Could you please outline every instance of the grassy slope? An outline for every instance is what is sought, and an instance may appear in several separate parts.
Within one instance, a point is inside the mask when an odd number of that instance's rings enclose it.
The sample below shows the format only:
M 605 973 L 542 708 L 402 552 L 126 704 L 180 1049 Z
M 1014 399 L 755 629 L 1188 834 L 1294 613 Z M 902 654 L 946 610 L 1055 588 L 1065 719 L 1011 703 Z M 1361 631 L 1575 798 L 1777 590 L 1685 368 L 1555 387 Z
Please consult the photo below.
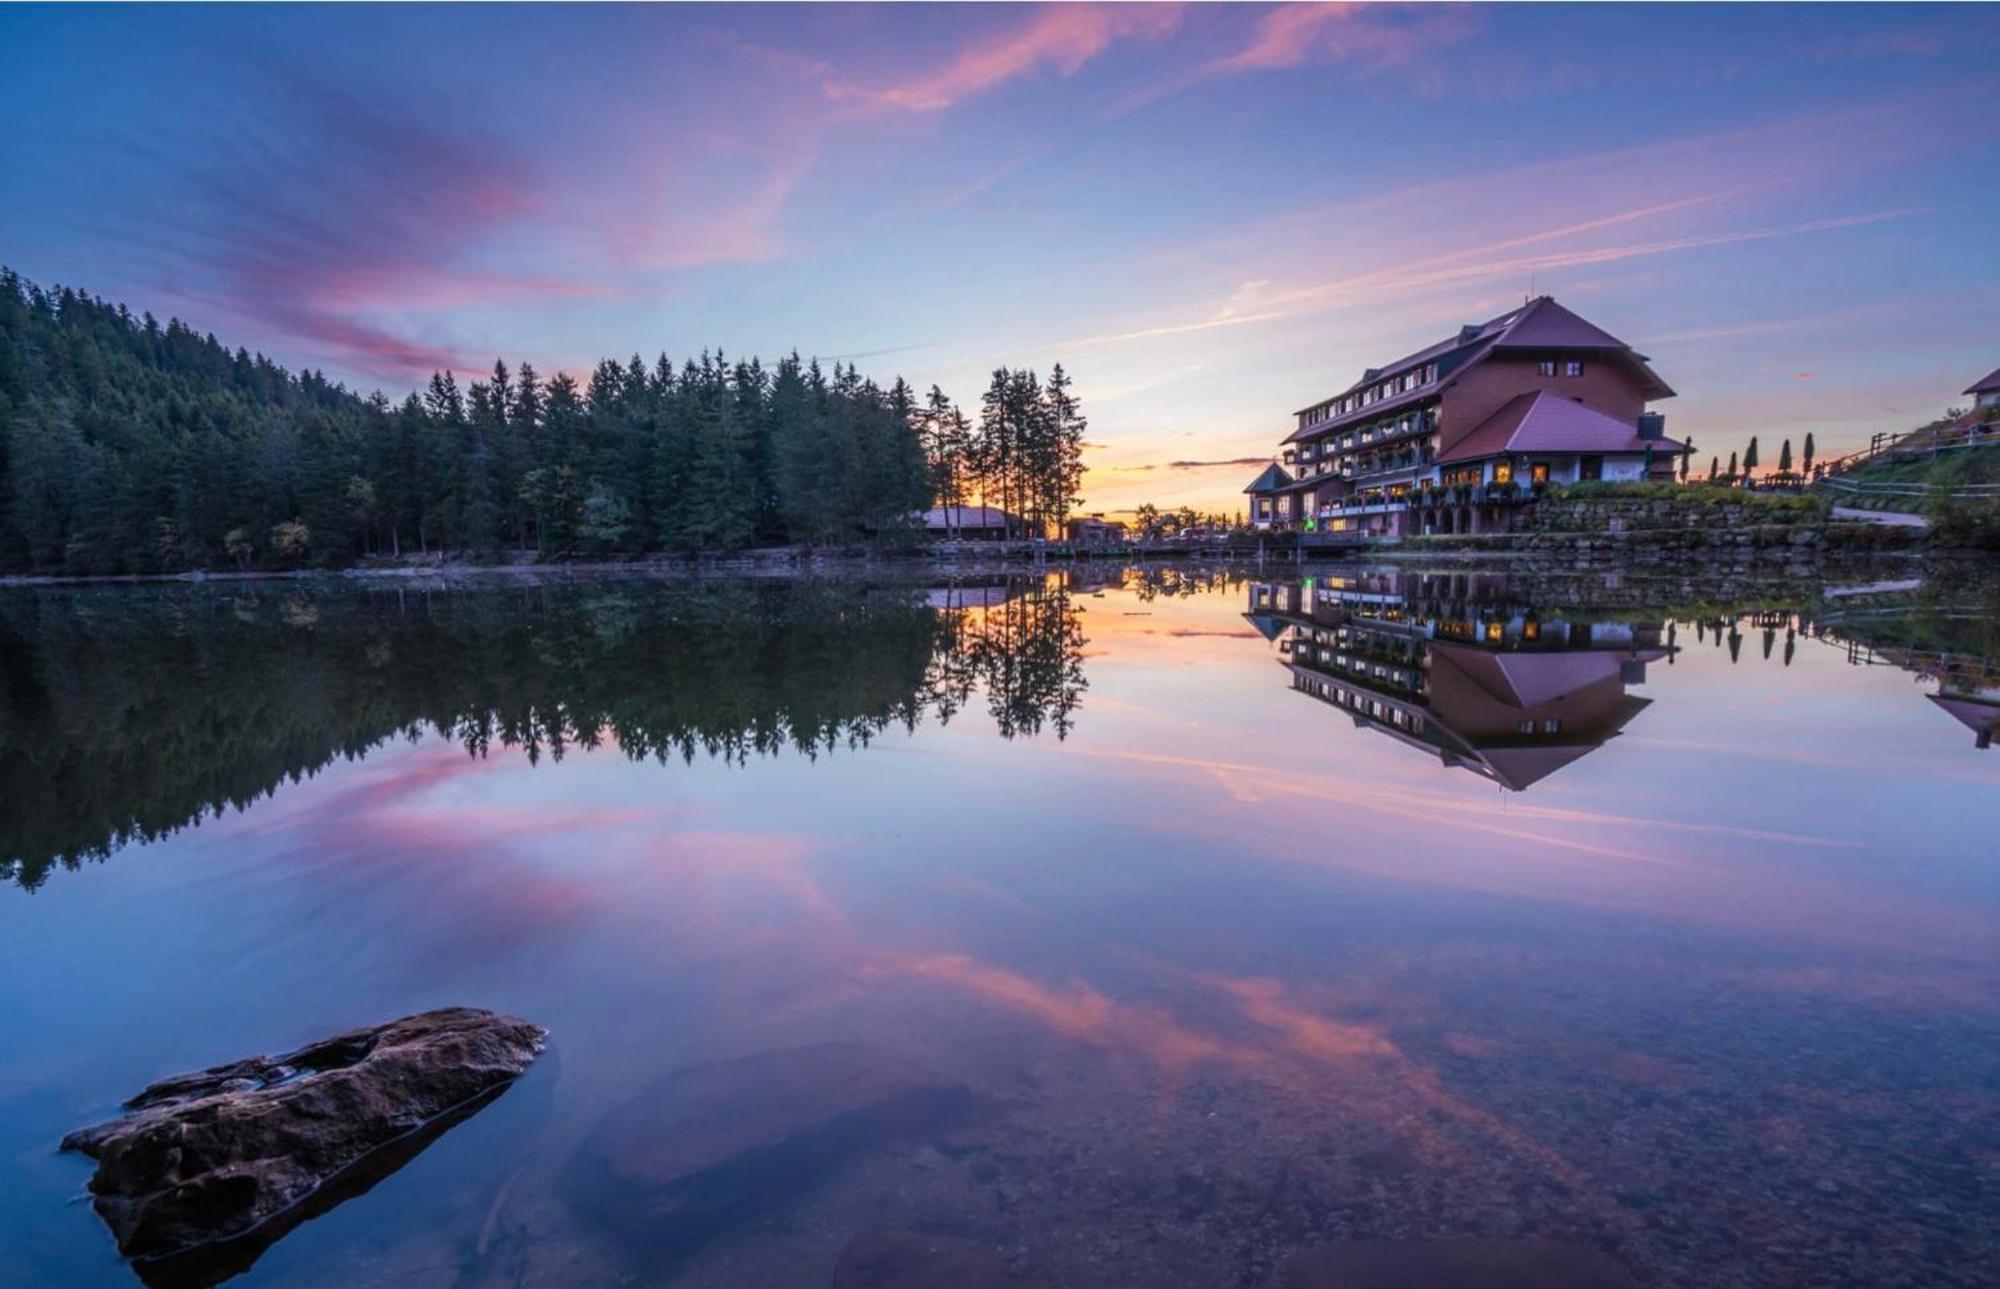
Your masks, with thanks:
M 2000 444 L 1941 451 L 1933 458 L 1874 464 L 1840 476 L 1843 481 L 1861 484 L 1941 484 L 1949 486 L 1968 484 L 2000 484 Z M 1873 508 L 1913 512 L 1923 509 L 1922 499 L 1914 497 L 1869 498 L 1866 502 L 1834 494 L 1839 504 L 1866 504 Z

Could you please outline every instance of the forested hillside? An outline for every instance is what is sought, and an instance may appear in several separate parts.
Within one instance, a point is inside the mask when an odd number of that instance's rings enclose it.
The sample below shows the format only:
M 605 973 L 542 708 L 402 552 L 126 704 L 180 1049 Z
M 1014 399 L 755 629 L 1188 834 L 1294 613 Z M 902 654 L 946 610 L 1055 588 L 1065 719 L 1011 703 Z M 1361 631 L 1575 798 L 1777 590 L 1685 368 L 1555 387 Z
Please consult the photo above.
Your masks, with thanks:
M 562 373 L 543 381 L 526 361 L 463 387 L 447 372 L 398 404 L 378 394 L 365 399 L 309 370 L 295 376 L 261 356 L 72 290 L 42 291 L 11 272 L 0 271 L 0 572 L 110 574 L 342 565 L 371 556 L 532 551 L 543 557 L 848 540 L 905 526 L 932 498 L 982 490 L 1056 521 L 1075 499 L 1083 423 L 1059 367 L 1046 389 L 1028 372 L 997 371 L 977 428 L 935 387 L 921 405 L 902 379 L 885 388 L 846 367 L 787 357 L 772 367 L 706 353 L 693 360 L 602 361 L 582 386 Z

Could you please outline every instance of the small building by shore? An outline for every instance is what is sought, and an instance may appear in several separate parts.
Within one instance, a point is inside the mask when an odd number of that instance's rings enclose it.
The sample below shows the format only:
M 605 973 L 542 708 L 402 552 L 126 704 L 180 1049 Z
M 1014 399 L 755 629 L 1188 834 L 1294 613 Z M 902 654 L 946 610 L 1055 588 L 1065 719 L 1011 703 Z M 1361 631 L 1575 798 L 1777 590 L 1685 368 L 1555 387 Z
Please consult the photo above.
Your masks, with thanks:
M 934 507 L 924 513 L 923 522 L 924 530 L 933 537 L 967 540 L 1003 540 L 1023 526 L 1017 518 L 998 508 L 982 505 L 953 505 Z
M 1068 541 L 1077 546 L 1109 546 L 1121 543 L 1127 539 L 1127 526 L 1121 522 L 1108 519 L 1099 512 L 1071 519 L 1067 524 L 1065 534 Z

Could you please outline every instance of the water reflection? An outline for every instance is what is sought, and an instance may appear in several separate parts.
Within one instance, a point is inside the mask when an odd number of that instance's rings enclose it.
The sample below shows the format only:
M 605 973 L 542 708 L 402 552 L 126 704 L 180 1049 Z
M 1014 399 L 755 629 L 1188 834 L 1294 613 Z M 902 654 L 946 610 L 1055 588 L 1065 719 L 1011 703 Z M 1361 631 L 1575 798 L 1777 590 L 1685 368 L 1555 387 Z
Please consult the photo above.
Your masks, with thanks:
M 1313 1248 L 1415 1240 L 1390 1261 L 1437 1271 L 1448 1238 L 1501 1260 L 1612 1261 L 1652 1284 L 1980 1284 L 2000 1242 L 1989 1179 L 2000 1063 L 2000 890 L 1983 855 L 2000 783 L 1928 695 L 1978 691 L 1996 608 L 1979 588 L 1344 567 L 1301 578 L 1175 568 L 930 586 L 739 583 L 33 593 L 0 599 L 6 839 L 31 883 L 64 860 L 156 835 L 1 908 L 0 1006 L 0 1282 L 127 1284 L 53 1141 L 158 1075 L 438 1004 L 490 1005 L 548 1026 L 553 1047 L 517 1088 L 369 1192 L 279 1239 L 250 1273 L 260 1284 L 880 1284 L 912 1258 L 931 1283 L 1280 1284 Z
M 1918 583 L 1857 592 L 1835 598 L 1811 626 L 1815 634 L 1843 649 L 1850 664 L 1863 667 L 1886 666 L 1913 673 L 1937 686 L 1927 699 L 1972 734 L 1975 747 L 1988 750 L 2000 725 L 2000 590 L 1990 587 Z
M 1519 792 L 1607 743 L 1651 701 L 1628 693 L 1628 687 L 1645 683 L 1647 665 L 1671 657 L 1664 624 L 1546 610 L 1510 594 L 1504 577 L 1472 575 L 1456 577 L 1390 571 L 1251 585 L 1249 618 L 1284 654 L 1294 689 L 1348 713 L 1357 728 L 1373 730 Z
M 250 588 L 0 593 L 0 800 L 37 804 L 0 813 L 0 858 L 15 882 L 32 889 L 52 871 L 253 803 L 339 759 L 359 759 L 389 740 L 443 733 L 477 757 L 497 746 L 524 749 L 531 762 L 610 744 L 636 760 L 744 759 L 862 747 L 886 728 L 949 721 L 979 698 L 1000 736 L 1067 735 L 1084 692 L 1082 629 L 1068 578 L 1013 577 L 935 587 L 739 581 L 532 586 L 446 591 Z
M 1374 731 L 1519 793 L 1610 742 L 1654 700 L 1629 691 L 1647 682 L 1649 665 L 1674 662 L 1684 621 L 1696 645 L 1725 649 L 1732 665 L 1748 658 L 1790 668 L 1802 639 L 1836 645 L 1854 666 L 1893 666 L 1937 687 L 1928 700 L 1973 733 L 1976 748 L 1989 748 L 2000 719 L 2000 598 L 1980 583 L 1907 581 L 1875 586 L 1793 589 L 1781 601 L 1680 607 L 1585 578 L 1558 599 L 1538 601 L 1531 580 L 1498 573 L 1387 568 L 1248 582 L 1246 620 L 1276 647 L 1295 690 L 1343 711 L 1358 729 Z M 1592 585 L 1605 602 L 1590 603 Z
M 632 759 L 682 762 L 862 748 L 881 732 L 981 711 L 1002 738 L 1071 734 L 1087 687 L 1083 601 L 1113 585 L 1142 603 L 1214 593 L 1246 596 L 1245 621 L 1275 645 L 1294 689 L 1338 709 L 1355 724 L 1520 793 L 1614 740 L 1656 698 L 1631 692 L 1684 647 L 1680 640 L 1790 667 L 1801 639 L 1836 644 L 1856 666 L 1896 666 L 1936 685 L 1928 700 L 1989 747 L 2000 719 L 2000 605 L 1992 588 L 1914 581 L 1741 604 L 1673 604 L 1667 592 L 1476 571 L 1380 568 L 1276 578 L 1172 567 L 1003 577 L 928 586 L 817 582 L 591 583 L 429 591 L 240 587 L 0 594 L 0 799 L 42 804 L 0 814 L 0 859 L 16 884 L 35 888 L 52 871 L 256 802 L 338 760 L 362 758 L 388 740 L 443 733 L 477 757 L 497 746 L 524 750 L 531 762 L 610 744 Z

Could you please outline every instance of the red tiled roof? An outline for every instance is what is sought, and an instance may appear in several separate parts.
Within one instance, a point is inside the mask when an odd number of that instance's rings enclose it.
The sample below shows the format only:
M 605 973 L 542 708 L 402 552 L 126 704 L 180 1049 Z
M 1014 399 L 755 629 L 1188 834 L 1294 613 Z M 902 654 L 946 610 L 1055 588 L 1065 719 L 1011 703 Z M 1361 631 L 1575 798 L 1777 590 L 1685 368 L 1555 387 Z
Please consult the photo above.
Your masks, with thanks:
M 1578 744 L 1481 748 L 1475 754 L 1499 783 L 1515 792 L 1524 792 L 1536 783 L 1602 746 L 1598 741 Z
M 1517 312 L 1496 339 L 1496 347 L 1547 349 L 1630 349 L 1625 343 L 1555 302 L 1552 297 L 1543 296 L 1536 299 Z
M 1962 392 L 1968 395 L 2000 391 L 2000 367 L 1996 369 Z
M 1509 401 L 1454 446 L 1439 454 L 1438 461 L 1445 464 L 1511 453 L 1643 453 L 1649 444 L 1661 459 L 1682 452 L 1683 444 L 1668 438 L 1640 439 L 1635 425 L 1620 421 L 1580 402 L 1545 391 L 1531 391 Z

